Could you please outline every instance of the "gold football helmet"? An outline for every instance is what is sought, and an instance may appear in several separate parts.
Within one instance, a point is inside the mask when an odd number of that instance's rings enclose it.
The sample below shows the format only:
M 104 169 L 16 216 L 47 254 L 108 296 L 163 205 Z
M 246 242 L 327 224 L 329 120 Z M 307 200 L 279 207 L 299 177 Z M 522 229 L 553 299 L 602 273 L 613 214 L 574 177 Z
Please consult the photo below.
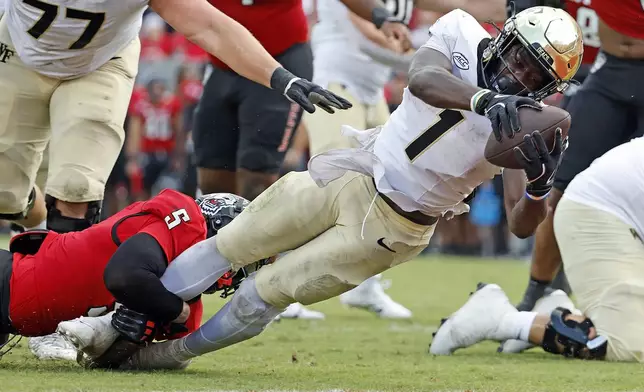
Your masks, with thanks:
M 563 92 L 570 84 L 582 61 L 583 51 L 582 32 L 576 21 L 562 9 L 540 6 L 527 9 L 509 18 L 506 22 L 496 38 L 492 39 L 484 51 L 482 59 L 483 76 L 488 87 L 505 94 L 524 95 L 540 100 L 556 92 Z

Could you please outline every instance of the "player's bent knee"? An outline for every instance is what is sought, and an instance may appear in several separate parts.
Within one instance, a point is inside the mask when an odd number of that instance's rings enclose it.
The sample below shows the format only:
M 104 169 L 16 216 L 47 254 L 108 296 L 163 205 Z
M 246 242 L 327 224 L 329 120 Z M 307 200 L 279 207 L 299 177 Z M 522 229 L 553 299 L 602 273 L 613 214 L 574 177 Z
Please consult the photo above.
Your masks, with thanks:
M 49 185 L 46 193 L 53 196 L 59 200 L 67 202 L 79 203 L 102 199 L 104 192 L 104 186 L 105 182 L 91 177 L 89 173 L 80 170 L 72 167 L 64 167 L 57 171 L 56 175 L 49 179 Z
M 320 275 L 314 278 L 304 281 L 295 274 L 290 274 L 287 276 L 280 270 L 271 266 L 266 266 L 258 271 L 257 275 L 256 284 L 257 290 L 261 298 L 266 302 L 277 307 L 284 308 L 293 303 L 298 302 L 304 305 L 309 305 L 329 299 L 348 291 L 357 286 L 347 282 L 333 275 L 329 274 Z
M 296 287 L 293 296 L 294 300 L 304 305 L 309 305 L 335 297 L 356 287 L 356 286 L 348 283 L 332 275 L 324 275 L 311 280 L 310 280 Z

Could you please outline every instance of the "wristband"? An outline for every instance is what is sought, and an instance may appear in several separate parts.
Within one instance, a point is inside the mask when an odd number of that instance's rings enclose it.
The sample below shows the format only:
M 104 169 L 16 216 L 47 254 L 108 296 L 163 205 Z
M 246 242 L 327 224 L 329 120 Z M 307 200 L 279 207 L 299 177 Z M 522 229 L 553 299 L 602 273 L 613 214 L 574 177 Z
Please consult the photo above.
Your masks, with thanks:
M 470 107 L 471 111 L 476 113 L 481 114 L 478 110 L 477 112 L 477 106 L 481 98 L 492 91 L 485 89 L 479 91 L 472 96 L 470 100 Z
M 550 192 L 550 189 L 549 191 L 544 194 L 545 195 L 539 196 L 532 195 L 527 191 L 525 192 L 525 196 L 529 199 L 535 201 L 539 201 L 544 199 L 547 198 Z
M 274 70 L 270 80 L 270 85 L 272 89 L 279 91 L 284 95 L 290 87 L 292 83 L 298 79 L 297 77 L 283 67 L 279 67 Z

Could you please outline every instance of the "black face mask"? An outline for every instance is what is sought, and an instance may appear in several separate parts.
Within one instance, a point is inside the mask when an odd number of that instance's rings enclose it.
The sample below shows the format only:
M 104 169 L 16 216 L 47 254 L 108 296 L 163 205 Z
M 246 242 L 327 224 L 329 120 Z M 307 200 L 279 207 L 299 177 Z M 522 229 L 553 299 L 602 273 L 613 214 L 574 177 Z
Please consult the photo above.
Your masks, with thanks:
M 527 92 L 526 88 L 521 84 L 511 75 L 504 74 L 496 78 L 495 82 L 493 84 L 495 88 L 500 94 L 511 95 L 525 95 Z

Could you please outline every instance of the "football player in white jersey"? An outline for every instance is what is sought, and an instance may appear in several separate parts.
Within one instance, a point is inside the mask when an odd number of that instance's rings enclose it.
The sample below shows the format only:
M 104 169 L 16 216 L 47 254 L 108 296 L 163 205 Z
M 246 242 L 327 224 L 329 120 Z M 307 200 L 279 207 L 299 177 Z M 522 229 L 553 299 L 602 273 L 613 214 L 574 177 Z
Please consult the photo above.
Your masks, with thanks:
M 43 221 L 46 213 L 48 228 L 61 232 L 81 230 L 98 221 L 105 183 L 122 145 L 124 136 L 123 125 L 137 70 L 140 47 L 138 36 L 144 11 L 149 6 L 180 32 L 209 52 L 225 61 L 240 74 L 256 82 L 283 92 L 288 98 L 304 107 L 308 111 L 314 111 L 316 105 L 328 110 L 349 108 L 349 103 L 319 87 L 286 71 L 263 48 L 246 29 L 203 0 L 74 0 L 8 0 L 0 24 L 0 127 L 0 217 L 32 227 Z M 45 199 L 34 184 L 37 171 L 48 142 L 50 153 L 49 171 Z
M 353 147 L 350 138 L 341 134 L 342 125 L 347 125 L 356 129 L 368 129 L 383 125 L 390 115 L 384 95 L 384 87 L 394 70 L 408 70 L 414 52 L 405 52 L 398 41 L 390 40 L 370 23 L 356 16 L 340 0 L 319 0 L 316 5 L 318 21 L 312 28 L 311 41 L 314 57 L 314 82 L 348 99 L 353 105 L 352 109 L 333 116 L 325 115 L 320 112 L 304 116 L 309 138 L 309 151 L 312 156 L 332 149 Z M 426 10 L 447 12 L 460 7 L 479 20 L 485 19 L 504 20 L 506 1 L 486 0 L 464 2 L 459 0 L 436 1 L 432 0 L 386 0 L 385 4 L 395 18 L 405 24 L 409 24 L 414 6 Z M 379 317 L 403 319 L 412 317 L 412 312 L 392 299 L 384 292 L 380 274 L 366 280 L 356 288 L 339 296 L 343 304 L 376 312 Z M 281 318 L 319 318 L 321 313 L 308 310 L 298 303 L 289 306 Z
M 308 172 L 290 172 L 256 198 L 238 217 L 215 236 L 186 250 L 168 267 L 162 279 L 165 286 L 182 298 L 192 298 L 205 290 L 225 272 L 266 257 L 288 251 L 283 257 L 246 279 L 230 301 L 198 330 L 179 340 L 147 346 L 130 358 L 129 363 L 138 368 L 172 368 L 196 356 L 220 349 L 258 335 L 270 321 L 291 303 L 312 304 L 344 293 L 370 277 L 413 258 L 426 247 L 438 220 L 469 211 L 463 200 L 479 184 L 502 171 L 484 159 L 484 148 L 492 132 L 499 138 L 512 137 L 519 128 L 518 107 L 542 108 L 537 101 L 555 92 L 565 90 L 579 66 L 583 50 L 580 28 L 566 12 L 548 7 L 535 7 L 510 18 L 497 38 L 492 39 L 474 18 L 460 9 L 443 16 L 430 30 L 430 38 L 412 60 L 409 84 L 402 103 L 384 126 L 364 132 L 344 128 L 359 141 L 361 148 L 332 150 L 311 158 Z M 516 153 L 525 170 L 504 170 L 509 226 L 518 237 L 530 236 L 546 214 L 546 200 L 560 157 L 563 144 L 559 133 L 550 153 L 538 131 L 527 135 L 524 153 Z
M 612 361 L 644 362 L 644 336 L 642 332 L 642 316 L 644 312 L 644 249 L 644 211 L 641 207 L 641 201 L 644 196 L 644 161 L 642 157 L 644 138 L 641 137 L 616 147 L 597 159 L 585 170 L 576 176 L 565 190 L 554 214 L 554 231 L 568 278 L 574 293 L 579 310 L 575 308 L 563 291 L 556 292 L 541 300 L 550 302 L 549 306 L 539 306 L 531 312 L 519 312 L 512 306 L 503 290 L 496 285 L 487 285 L 472 295 L 466 304 L 449 318 L 438 331 L 432 343 L 431 352 L 435 354 L 450 354 L 457 349 L 469 346 L 486 339 L 499 341 L 516 338 L 544 348 L 548 352 L 575 357 L 601 359 Z

